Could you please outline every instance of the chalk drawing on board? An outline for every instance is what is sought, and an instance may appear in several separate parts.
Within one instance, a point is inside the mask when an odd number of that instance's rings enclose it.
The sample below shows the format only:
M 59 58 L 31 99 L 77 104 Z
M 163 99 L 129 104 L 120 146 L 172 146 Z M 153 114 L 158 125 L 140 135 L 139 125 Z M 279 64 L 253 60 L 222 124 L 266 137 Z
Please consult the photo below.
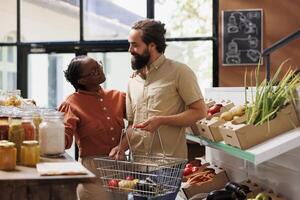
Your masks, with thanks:
M 223 33 L 223 52 L 222 50 L 223 58 L 223 64 L 231 65 L 254 64 L 258 63 L 261 55 L 262 45 L 262 24 L 261 20 L 262 14 L 262 10 L 240 10 L 236 11 L 223 11 L 223 27 L 222 25 Z

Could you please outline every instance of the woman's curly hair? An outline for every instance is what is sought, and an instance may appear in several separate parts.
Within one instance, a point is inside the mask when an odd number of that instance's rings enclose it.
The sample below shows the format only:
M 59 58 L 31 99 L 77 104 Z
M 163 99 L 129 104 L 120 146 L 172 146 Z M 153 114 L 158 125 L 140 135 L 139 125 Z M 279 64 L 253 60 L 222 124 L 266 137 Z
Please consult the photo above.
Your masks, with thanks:
M 84 90 L 85 88 L 84 86 L 78 83 L 79 78 L 80 80 L 81 69 L 80 67 L 82 63 L 82 60 L 86 58 L 88 56 L 82 55 L 78 56 L 77 56 L 71 60 L 70 64 L 68 65 L 68 69 L 64 71 L 64 75 L 67 81 L 70 82 L 77 92 L 78 89 L 80 89 Z

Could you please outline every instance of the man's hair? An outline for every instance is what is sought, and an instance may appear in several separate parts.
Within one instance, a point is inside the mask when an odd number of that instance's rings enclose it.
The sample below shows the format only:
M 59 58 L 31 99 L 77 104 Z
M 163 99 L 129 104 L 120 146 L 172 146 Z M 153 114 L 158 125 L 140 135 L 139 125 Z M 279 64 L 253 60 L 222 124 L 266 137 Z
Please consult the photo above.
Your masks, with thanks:
M 132 27 L 132 29 L 139 30 L 143 31 L 142 32 L 142 39 L 147 45 L 151 43 L 152 42 L 156 44 L 156 48 L 159 53 L 164 53 L 166 47 L 165 32 L 166 34 L 165 24 L 160 22 L 161 21 L 156 21 L 152 19 L 147 19 L 136 22 Z
M 78 56 L 77 56 L 71 60 L 70 64 L 68 65 L 68 69 L 64 71 L 64 75 L 67 81 L 70 82 L 77 92 L 78 89 L 80 89 L 84 90 L 85 88 L 84 86 L 78 83 L 79 78 L 80 80 L 81 69 L 80 67 L 82 63 L 82 60 L 86 58 L 88 56 L 82 55 Z

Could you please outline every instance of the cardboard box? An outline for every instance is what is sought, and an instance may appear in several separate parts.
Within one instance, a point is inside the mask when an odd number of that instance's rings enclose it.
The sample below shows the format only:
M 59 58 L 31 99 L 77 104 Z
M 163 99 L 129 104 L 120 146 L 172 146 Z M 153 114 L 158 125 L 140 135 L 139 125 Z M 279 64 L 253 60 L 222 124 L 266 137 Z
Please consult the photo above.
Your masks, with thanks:
M 212 180 L 213 181 L 204 182 L 200 184 L 188 185 L 190 184 L 184 183 L 183 183 L 181 187 L 181 191 L 187 199 L 189 199 L 195 195 L 202 193 L 204 195 L 205 195 L 212 191 L 217 190 L 224 188 L 225 184 L 229 181 L 225 171 L 215 166 L 214 166 L 211 165 L 206 168 L 211 168 L 215 170 L 215 175 Z
M 220 112 L 216 113 L 210 117 L 207 117 L 202 119 L 197 122 L 196 123 L 198 130 L 199 134 L 204 137 L 213 141 L 214 141 L 218 142 L 223 140 L 223 138 L 221 135 L 219 128 L 219 126 L 227 122 L 225 120 L 217 119 L 213 118 L 215 117 L 219 117 L 222 113 L 230 110 L 234 105 L 232 102 L 225 105 L 221 108 Z
M 220 131 L 225 143 L 230 145 L 244 150 L 263 142 L 278 135 L 279 135 L 296 127 L 300 125 L 293 105 L 289 104 L 284 108 L 277 112 L 277 116 L 273 119 L 263 124 L 258 126 L 242 124 L 232 124 L 232 122 L 227 122 L 218 128 Z

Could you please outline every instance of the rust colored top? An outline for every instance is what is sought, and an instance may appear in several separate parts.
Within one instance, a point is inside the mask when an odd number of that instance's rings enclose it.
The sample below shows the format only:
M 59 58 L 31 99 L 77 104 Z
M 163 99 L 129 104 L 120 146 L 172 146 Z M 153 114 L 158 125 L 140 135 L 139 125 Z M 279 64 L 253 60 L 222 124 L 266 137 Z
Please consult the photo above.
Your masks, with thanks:
M 65 129 L 65 145 L 66 149 L 70 148 L 72 144 L 74 135 L 79 149 L 79 153 L 80 157 L 100 155 L 108 155 L 110 151 L 113 147 L 117 146 L 120 139 L 121 131 L 124 127 L 124 123 L 123 119 L 125 116 L 125 93 L 114 90 L 106 90 L 101 88 L 98 92 L 91 92 L 80 90 L 70 95 L 60 106 L 58 110 L 65 113 L 64 119 Z

